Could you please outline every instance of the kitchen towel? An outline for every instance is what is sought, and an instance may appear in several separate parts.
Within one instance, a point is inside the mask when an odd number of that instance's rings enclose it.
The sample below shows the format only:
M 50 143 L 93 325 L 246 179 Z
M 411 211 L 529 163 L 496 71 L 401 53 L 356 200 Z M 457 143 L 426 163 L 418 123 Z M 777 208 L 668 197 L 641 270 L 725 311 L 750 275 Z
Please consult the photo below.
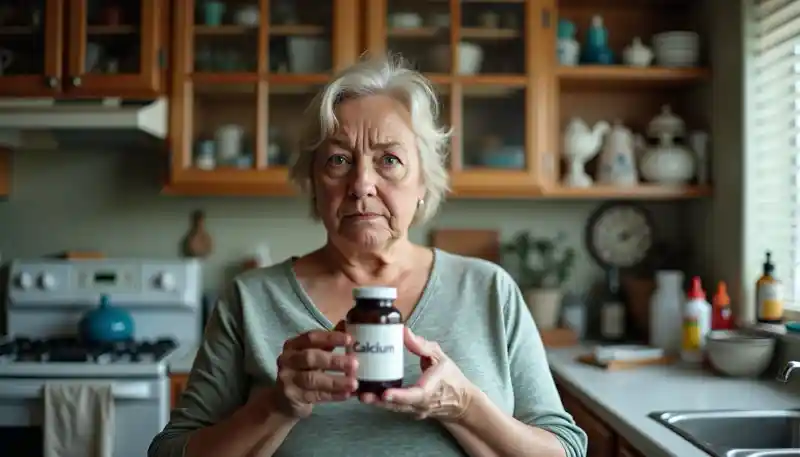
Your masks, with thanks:
M 113 387 L 109 384 L 49 383 L 44 386 L 44 457 L 113 457 L 114 413 Z

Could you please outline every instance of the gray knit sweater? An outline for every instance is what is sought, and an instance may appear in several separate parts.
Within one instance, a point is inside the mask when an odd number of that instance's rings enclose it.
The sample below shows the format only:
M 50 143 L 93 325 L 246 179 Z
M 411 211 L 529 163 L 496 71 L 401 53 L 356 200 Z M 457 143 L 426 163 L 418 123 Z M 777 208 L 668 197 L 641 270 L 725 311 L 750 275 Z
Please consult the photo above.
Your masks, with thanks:
M 558 437 L 570 457 L 582 457 L 586 455 L 587 437 L 564 410 L 551 375 L 540 336 L 516 284 L 504 270 L 492 263 L 436 250 L 431 276 L 418 304 L 405 323 L 417 334 L 438 343 L 472 382 L 485 392 L 498 407 L 525 423 L 548 430 Z M 274 384 L 276 376 L 276 359 L 285 340 L 311 329 L 332 329 L 332 324 L 310 300 L 294 275 L 291 259 L 268 268 L 247 272 L 236 279 L 230 293 L 218 303 L 211 317 L 185 390 L 164 431 L 155 437 L 149 451 L 149 457 L 181 457 L 191 431 L 222 421 L 244 404 L 253 388 Z M 329 457 L 417 457 L 422 456 L 461 457 L 466 455 L 452 436 L 434 419 L 419 421 L 401 414 L 386 411 L 352 401 L 321 404 L 314 407 L 312 416 L 298 423 L 276 453 L 276 457 L 324 456 Z M 406 383 L 413 383 L 420 375 L 418 358 L 406 353 Z

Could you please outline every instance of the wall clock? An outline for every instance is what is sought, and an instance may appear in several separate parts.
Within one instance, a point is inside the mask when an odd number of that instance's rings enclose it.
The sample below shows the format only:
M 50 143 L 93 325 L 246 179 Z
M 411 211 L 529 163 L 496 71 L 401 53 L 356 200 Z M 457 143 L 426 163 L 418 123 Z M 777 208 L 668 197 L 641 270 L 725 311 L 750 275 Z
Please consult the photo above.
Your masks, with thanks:
M 633 203 L 624 202 L 602 204 L 589 218 L 586 228 L 586 244 L 590 253 L 600 265 L 606 268 L 629 269 L 640 265 L 646 261 L 653 250 L 655 237 L 653 221 L 649 212 L 642 207 Z

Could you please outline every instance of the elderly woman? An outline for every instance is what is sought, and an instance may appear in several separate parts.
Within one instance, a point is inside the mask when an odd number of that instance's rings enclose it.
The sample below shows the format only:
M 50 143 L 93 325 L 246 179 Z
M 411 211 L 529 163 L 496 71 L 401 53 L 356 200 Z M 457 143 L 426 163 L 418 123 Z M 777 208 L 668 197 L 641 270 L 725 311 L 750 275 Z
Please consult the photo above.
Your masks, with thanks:
M 213 311 L 185 390 L 164 431 L 155 437 L 149 449 L 149 457 L 329 456 L 334 457 L 505 456 L 578 457 L 586 455 L 587 437 L 563 409 L 546 360 L 543 345 L 517 285 L 505 271 L 494 264 L 412 244 L 408 238 L 409 227 L 433 216 L 448 189 L 444 151 L 449 133 L 437 125 L 437 101 L 429 82 L 418 73 L 390 60 L 366 60 L 338 74 L 315 99 L 308 111 L 306 141 L 290 172 L 293 180 L 310 193 L 313 214 L 327 230 L 327 244 L 309 254 L 239 276 Z M 356 359 L 336 347 L 346 347 L 352 340 L 341 323 L 353 303 L 352 289 L 364 285 L 386 285 L 398 289 L 397 307 L 406 318 L 406 386 L 357 398 Z

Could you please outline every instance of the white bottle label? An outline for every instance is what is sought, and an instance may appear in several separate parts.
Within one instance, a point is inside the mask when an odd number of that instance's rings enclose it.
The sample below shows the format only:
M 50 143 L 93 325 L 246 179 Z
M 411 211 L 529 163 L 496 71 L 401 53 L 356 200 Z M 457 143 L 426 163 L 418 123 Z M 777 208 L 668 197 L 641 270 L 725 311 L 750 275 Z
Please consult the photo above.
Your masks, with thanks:
M 781 284 L 777 282 L 772 283 L 767 283 L 759 285 L 757 292 L 757 302 L 758 318 L 770 320 L 780 320 L 783 316 L 783 297 Z
M 402 379 L 404 375 L 404 324 L 347 324 L 347 331 L 354 339 L 353 345 L 349 348 L 349 352 L 355 354 L 358 361 L 357 379 L 364 381 L 392 381 Z
M 601 310 L 601 333 L 603 337 L 611 339 L 621 338 L 624 334 L 625 320 L 625 311 L 624 306 L 620 303 L 605 303 Z

